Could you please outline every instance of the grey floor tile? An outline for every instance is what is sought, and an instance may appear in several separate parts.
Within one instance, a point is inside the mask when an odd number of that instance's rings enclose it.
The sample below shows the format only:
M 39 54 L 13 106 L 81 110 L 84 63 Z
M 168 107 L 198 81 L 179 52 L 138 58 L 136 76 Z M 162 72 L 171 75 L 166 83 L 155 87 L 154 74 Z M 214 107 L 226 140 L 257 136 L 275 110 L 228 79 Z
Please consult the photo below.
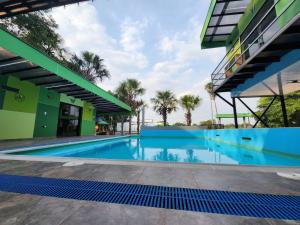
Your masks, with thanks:
M 26 219 L 28 211 L 31 209 L 35 208 L 36 204 L 41 200 L 41 197 L 37 196 L 27 195 L 18 195 L 13 198 L 7 199 L 6 201 L 0 202 L 0 217 L 1 225 L 24 225 L 23 221 Z
M 264 219 L 250 218 L 246 217 L 234 216 L 221 215 L 217 214 L 199 213 L 180 211 L 170 210 L 166 212 L 166 225 L 256 225 L 258 224 L 263 225 L 269 225 L 269 223 Z
M 284 220 L 275 220 L 270 219 L 266 220 L 269 222 L 269 225 L 299 225 L 300 223 L 300 221 Z
M 46 198 L 44 197 L 33 207 L 26 212 L 26 216 L 21 224 L 26 225 L 35 225 L 39 224 L 46 225 L 58 225 L 67 218 L 73 214 L 81 207 L 81 203 L 80 201 L 64 199 L 56 198 Z
M 185 169 L 167 168 L 163 168 L 147 167 L 143 172 L 139 180 L 138 181 L 139 184 L 158 185 L 166 186 L 185 187 L 196 188 L 197 184 L 194 179 L 193 174 L 194 174 L 194 170 L 190 169 Z
M 84 224 L 93 225 L 112 225 L 119 224 L 117 225 L 126 224 L 127 222 L 127 218 L 125 217 L 120 205 L 111 204 L 95 203 L 83 203 L 83 206 L 80 208 L 73 214 L 67 218 L 63 221 L 62 221 L 60 225 L 86 225 Z

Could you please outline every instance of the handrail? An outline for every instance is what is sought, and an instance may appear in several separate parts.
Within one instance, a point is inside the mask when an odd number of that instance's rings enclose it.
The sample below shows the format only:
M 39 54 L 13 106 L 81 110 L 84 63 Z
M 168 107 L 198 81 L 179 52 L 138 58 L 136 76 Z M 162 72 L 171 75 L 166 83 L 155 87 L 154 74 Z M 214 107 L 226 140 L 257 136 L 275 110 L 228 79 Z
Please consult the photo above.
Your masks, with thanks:
M 269 14 L 277 4 L 280 0 L 277 0 L 272 6 L 261 19 L 254 27 L 251 31 L 246 37 L 244 41 L 240 44 L 241 47 L 250 36 Z M 226 58 L 237 43 L 238 43 L 239 39 L 237 40 L 236 40 L 232 46 L 233 46 L 226 54 L 218 65 L 215 69 L 212 74 L 215 74 L 215 72 L 220 65 L 225 59 L 226 61 Z M 231 61 L 232 60 L 234 55 L 240 48 L 239 48 L 234 51 L 233 56 L 227 61 Z M 225 65 L 222 67 L 223 68 Z
M 270 27 L 274 25 L 274 24 L 292 5 L 296 0 L 291 1 L 277 17 L 259 34 L 257 38 L 250 43 L 249 43 L 247 48 L 232 62 L 232 58 L 233 60 L 235 56 L 236 57 L 235 53 L 242 48 L 246 41 L 248 41 L 249 37 L 255 32 L 258 27 L 270 13 L 275 7 L 278 4 L 279 0 L 277 0 L 256 25 L 247 36 L 245 39 L 236 50 L 232 53 L 232 48 L 233 50 L 235 46 L 238 41 L 238 39 L 233 46 L 230 50 L 229 50 L 225 56 L 218 65 L 213 72 L 211 76 L 212 81 L 213 85 L 218 87 L 221 85 L 219 84 L 215 84 L 221 80 L 225 80 L 227 78 L 222 78 L 226 72 L 227 72 L 232 69 L 232 67 L 236 64 L 238 60 L 245 55 L 245 54 L 256 42 L 260 38 L 268 31 Z M 224 65 L 216 72 L 222 63 L 223 61 Z M 227 58 L 227 57 L 229 53 L 233 55 L 228 59 Z M 278 30 L 277 30 L 273 35 L 277 34 L 282 28 Z M 261 49 L 262 49 L 263 46 L 267 46 L 264 44 L 257 50 Z M 222 72 L 220 71 L 225 68 L 225 72 L 220 73 Z M 232 64 L 229 66 L 227 65 Z M 245 62 L 242 63 L 245 64 Z

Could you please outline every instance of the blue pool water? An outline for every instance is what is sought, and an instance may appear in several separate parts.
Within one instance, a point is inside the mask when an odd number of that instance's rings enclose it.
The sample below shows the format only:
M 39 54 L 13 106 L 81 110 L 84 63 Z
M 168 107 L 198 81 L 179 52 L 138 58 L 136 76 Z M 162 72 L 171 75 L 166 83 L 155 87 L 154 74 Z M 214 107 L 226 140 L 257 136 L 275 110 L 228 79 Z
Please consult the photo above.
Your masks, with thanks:
M 239 148 L 202 139 L 192 138 L 161 138 L 139 137 L 132 137 L 130 138 L 123 138 L 84 143 L 43 149 L 11 153 L 12 154 L 22 155 L 43 156 L 69 157 L 90 158 L 112 159 L 119 160 L 134 160 L 157 161 L 200 163 L 229 164 L 271 165 L 284 166 L 300 166 L 300 159 L 272 153 L 261 152 Z

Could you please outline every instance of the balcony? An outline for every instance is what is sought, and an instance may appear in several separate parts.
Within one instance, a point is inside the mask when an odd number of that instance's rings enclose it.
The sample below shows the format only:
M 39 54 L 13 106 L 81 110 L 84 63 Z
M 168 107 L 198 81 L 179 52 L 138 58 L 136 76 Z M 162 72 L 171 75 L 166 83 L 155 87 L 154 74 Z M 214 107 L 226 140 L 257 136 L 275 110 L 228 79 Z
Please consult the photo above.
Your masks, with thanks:
M 282 56 L 292 50 L 300 48 L 300 13 L 298 0 L 292 0 L 283 6 L 282 1 L 267 1 L 266 2 L 251 21 L 240 36 L 238 40 L 233 43 L 231 48 L 226 55 L 218 65 L 211 75 L 214 92 L 229 92 L 247 80 L 252 78 L 257 73 L 265 70 L 267 66 L 275 62 L 279 62 Z M 281 10 L 278 12 L 279 6 Z

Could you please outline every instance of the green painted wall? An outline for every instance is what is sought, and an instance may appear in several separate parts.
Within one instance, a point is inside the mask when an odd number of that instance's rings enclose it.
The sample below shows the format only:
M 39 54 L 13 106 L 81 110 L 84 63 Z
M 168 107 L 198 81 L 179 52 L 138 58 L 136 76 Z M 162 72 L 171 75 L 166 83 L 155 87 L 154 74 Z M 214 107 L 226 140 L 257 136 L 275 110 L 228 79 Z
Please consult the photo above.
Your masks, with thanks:
M 58 122 L 59 108 L 50 105 L 46 105 L 41 103 L 38 104 L 38 109 L 36 114 L 35 125 L 34 133 L 34 137 L 55 137 L 57 133 L 57 126 Z
M 6 91 L 5 93 L 5 91 L 2 87 L 4 84 L 6 87 L 8 77 L 6 76 L 0 76 L 0 109 L 4 108 L 3 107 L 3 105 Z
M 292 3 L 292 5 L 289 8 L 278 20 L 278 25 L 281 27 L 285 26 L 287 23 L 299 13 L 300 13 L 300 2 L 299 0 L 295 0 L 293 4 L 293 0 L 280 0 L 276 6 L 276 14 L 279 15 L 283 12 L 283 11 L 288 5 Z
M 42 104 L 49 105 L 55 107 L 59 107 L 60 103 L 60 94 L 54 91 L 52 91 L 42 87 L 40 87 L 39 97 L 38 102 Z
M 251 21 L 255 16 L 267 0 L 257 0 L 252 0 L 247 7 L 244 14 L 243 15 L 240 19 L 238 25 L 239 34 L 241 35 L 248 26 Z M 272 0 L 268 0 L 269 1 L 274 1 Z
M 1 91 L 1 95 L 2 109 L 0 113 L 0 140 L 9 139 L 15 139 L 32 138 L 33 136 L 35 120 L 39 92 L 39 88 L 33 84 L 29 82 L 25 81 L 21 81 L 17 78 L 12 76 L 7 76 L 1 79 L 1 85 L 5 84 L 5 79 L 8 87 L 14 88 L 19 90 L 19 93 L 11 91 Z
M 0 140 L 15 139 L 21 139 L 32 138 L 33 136 L 35 119 L 35 115 L 34 113 L 30 113 L 18 112 L 14 111 L 0 110 Z
M 39 88 L 32 83 L 25 81 L 20 81 L 18 78 L 11 76 L 8 77 L 7 86 L 10 87 L 19 89 L 19 93 L 17 93 L 10 91 L 6 91 L 6 92 L 3 105 L 3 109 L 5 110 L 22 112 L 31 113 L 36 113 L 39 92 Z
M 41 87 L 39 91 L 39 94 L 37 110 L 35 122 L 34 137 L 55 137 L 57 133 L 57 128 L 59 112 L 60 98 L 60 94 L 54 91 L 49 90 L 45 88 Z
M 84 103 L 82 111 L 82 120 L 94 120 L 94 112 L 95 108 L 94 107 L 91 103 L 85 102 Z
M 95 133 L 95 121 L 87 121 L 83 120 L 81 121 L 81 125 L 80 132 L 81 136 L 87 136 L 94 135 Z
M 60 102 L 61 102 L 77 106 L 82 107 L 83 107 L 84 103 L 82 100 L 74 98 L 74 97 L 67 96 L 66 94 L 61 94 L 60 97 Z
M 94 135 L 95 133 L 95 110 L 94 106 L 90 103 L 86 102 L 84 102 L 82 112 L 82 117 L 80 133 L 83 136 Z

